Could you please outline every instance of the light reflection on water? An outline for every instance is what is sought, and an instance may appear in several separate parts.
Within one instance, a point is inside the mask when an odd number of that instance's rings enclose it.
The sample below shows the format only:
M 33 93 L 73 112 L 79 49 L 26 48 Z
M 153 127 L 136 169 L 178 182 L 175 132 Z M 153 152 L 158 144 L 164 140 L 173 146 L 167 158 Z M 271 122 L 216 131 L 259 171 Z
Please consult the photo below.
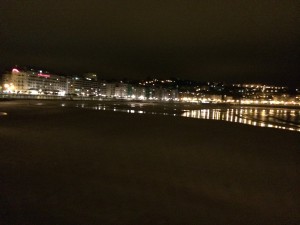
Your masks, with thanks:
M 283 129 L 300 132 L 300 110 L 284 109 L 272 109 L 250 108 L 229 108 L 225 109 L 210 109 L 192 110 L 184 112 L 181 116 L 201 119 L 205 119 L 220 120 L 225 121 L 245 124 L 254 126 L 274 128 Z
M 214 108 L 194 110 L 184 110 L 175 108 L 171 110 L 166 110 L 166 108 L 161 108 L 157 107 L 155 111 L 145 107 L 144 108 L 142 104 L 136 105 L 131 104 L 127 105 L 121 105 L 117 104 L 109 105 L 102 104 L 96 105 L 91 106 L 83 104 L 77 104 L 76 107 L 97 110 L 131 113 L 146 114 L 168 115 L 171 116 L 180 116 L 192 118 L 203 119 L 218 120 L 239 123 L 255 126 L 289 130 L 294 131 L 300 132 L 300 110 L 290 109 L 271 108 L 267 109 L 252 107 L 228 108 Z M 156 110 L 158 109 L 164 109 L 162 110 Z
M 159 111 L 153 111 L 144 109 L 142 104 L 139 104 L 137 108 L 136 105 L 130 104 L 132 105 L 122 105 L 116 104 L 110 105 L 100 104 L 95 106 L 91 106 L 83 104 L 77 104 L 76 107 L 79 108 L 83 108 L 96 110 L 107 111 L 121 112 L 130 113 L 135 114 L 133 113 L 143 114 L 162 115 L 181 116 L 181 113 L 177 112 L 178 113 L 172 113 L 164 111 L 163 112 Z M 173 110 L 176 111 L 176 109 Z

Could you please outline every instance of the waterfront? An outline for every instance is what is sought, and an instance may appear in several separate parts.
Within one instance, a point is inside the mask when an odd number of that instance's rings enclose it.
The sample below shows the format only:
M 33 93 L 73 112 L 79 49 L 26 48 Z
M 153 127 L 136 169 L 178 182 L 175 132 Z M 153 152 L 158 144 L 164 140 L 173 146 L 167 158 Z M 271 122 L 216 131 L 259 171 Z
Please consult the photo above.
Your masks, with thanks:
M 289 109 L 267 108 L 243 107 L 234 107 L 236 108 L 231 108 L 219 109 L 221 108 L 213 109 L 208 109 L 194 110 L 186 111 L 182 116 L 194 118 L 203 119 L 221 120 L 231 122 L 240 123 L 253 126 L 281 129 L 300 132 L 300 110 Z
M 180 116 L 199 119 L 219 120 L 244 124 L 254 126 L 281 129 L 300 132 L 300 109 L 285 108 L 257 107 L 226 105 L 219 105 L 209 104 L 205 105 L 183 104 L 145 103 L 123 102 L 117 102 L 113 103 L 103 103 L 87 104 L 83 103 L 77 104 L 72 104 L 62 103 L 61 106 L 65 107 L 65 106 L 91 109 L 96 110 L 105 110 L 117 112 L 147 114 L 158 114 L 172 116 Z
M 298 107 L 294 108 L 290 107 L 279 107 L 247 106 L 227 104 L 204 104 L 182 103 L 147 102 L 137 101 L 77 101 L 55 100 L 19 100 L 15 101 L 8 101 L 8 104 L 25 105 L 29 105 L 41 107 L 54 107 L 75 108 L 102 111 L 109 111 L 136 114 L 146 114 L 183 117 L 198 119 L 212 120 L 216 120 L 237 123 L 265 128 L 283 129 L 283 130 L 300 132 L 300 110 Z M 0 117 L 7 114 L 4 112 L 0 112 Z

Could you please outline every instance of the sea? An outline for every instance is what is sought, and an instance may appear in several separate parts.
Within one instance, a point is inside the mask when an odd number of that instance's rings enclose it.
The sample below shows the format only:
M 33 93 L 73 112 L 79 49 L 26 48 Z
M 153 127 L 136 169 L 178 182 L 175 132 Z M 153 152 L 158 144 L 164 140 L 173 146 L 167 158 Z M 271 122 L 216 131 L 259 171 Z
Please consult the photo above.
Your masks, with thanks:
M 153 114 L 169 116 L 176 116 L 196 119 L 209 120 L 217 120 L 243 124 L 247 125 L 267 128 L 280 129 L 291 131 L 300 132 L 300 109 L 298 108 L 253 106 L 229 105 L 217 105 L 209 104 L 197 105 L 176 103 L 178 104 L 134 102 L 120 102 L 82 103 L 82 102 L 74 105 L 75 107 L 96 110 L 143 114 Z M 61 106 L 66 107 L 68 103 L 62 103 Z

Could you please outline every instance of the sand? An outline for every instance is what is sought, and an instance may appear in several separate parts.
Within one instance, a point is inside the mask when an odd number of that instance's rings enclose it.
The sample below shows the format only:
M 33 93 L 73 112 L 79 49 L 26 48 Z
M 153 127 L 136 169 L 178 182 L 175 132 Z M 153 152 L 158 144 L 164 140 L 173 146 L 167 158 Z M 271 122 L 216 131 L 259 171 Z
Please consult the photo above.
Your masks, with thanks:
M 300 224 L 300 176 L 300 134 L 296 132 L 247 126 L 242 124 L 158 115 L 130 114 L 116 112 L 98 111 L 76 108 L 59 108 L 52 105 L 37 105 L 27 101 L 20 102 L 0 102 L 0 111 L 8 114 L 0 116 L 0 224 L 162 224 L 292 224 Z

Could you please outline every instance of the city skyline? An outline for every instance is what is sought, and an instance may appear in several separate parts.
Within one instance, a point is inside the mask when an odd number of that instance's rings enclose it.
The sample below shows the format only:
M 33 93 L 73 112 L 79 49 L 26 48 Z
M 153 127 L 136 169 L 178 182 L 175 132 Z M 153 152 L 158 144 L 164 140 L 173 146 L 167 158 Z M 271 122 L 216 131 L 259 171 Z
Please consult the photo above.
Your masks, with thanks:
M 139 100 L 182 102 L 207 103 L 222 103 L 254 104 L 299 105 L 300 93 L 299 88 L 295 89 L 288 88 L 287 86 L 270 86 L 265 84 L 251 83 L 233 84 L 213 82 L 200 82 L 189 80 L 182 80 L 173 78 L 165 79 L 150 78 L 143 80 L 103 80 L 94 73 L 87 73 L 81 76 L 63 76 L 46 71 L 26 68 L 15 67 L 3 74 L 0 84 L 0 94 L 2 93 L 4 97 L 15 98 L 30 98 L 34 96 L 51 96 L 50 98 L 62 97 L 67 96 L 71 99 L 85 97 L 95 100 L 103 100 L 103 98 L 116 99 Z
M 258 84 L 262 85 L 281 86 L 287 87 L 292 90 L 299 89 L 300 84 L 296 83 L 290 84 L 287 82 L 279 82 L 265 81 L 267 82 L 259 81 L 247 81 L 247 80 L 240 82 L 231 82 L 228 80 L 203 80 L 195 78 L 195 79 L 191 78 L 187 78 L 178 76 L 159 76 L 158 74 L 141 76 L 136 78 L 134 77 L 117 76 L 115 77 L 111 76 L 111 77 L 107 76 L 104 74 L 100 74 L 93 71 L 84 71 L 80 73 L 68 73 L 61 71 L 57 71 L 45 68 L 46 67 L 28 66 L 30 65 L 23 66 L 25 65 L 18 65 L 16 64 L 12 66 L 7 66 L 0 74 L 0 81 L 2 76 L 7 73 L 13 72 L 14 70 L 27 71 L 43 71 L 43 73 L 61 76 L 64 77 L 83 77 L 87 74 L 95 74 L 99 80 L 110 82 L 123 82 L 127 83 L 151 80 L 151 79 L 166 80 L 170 79 L 173 80 L 184 81 L 188 81 L 200 83 L 205 83 L 209 82 L 216 83 L 222 83 L 227 85 L 244 84 Z
M 65 1 L 57 3 L 50 1 L 5 1 L 1 3 L 2 12 L 0 16 L 1 39 L 0 46 L 1 58 L 0 71 L 17 63 L 21 65 L 34 65 L 61 73 L 72 74 L 91 72 L 104 75 L 107 79 L 127 77 L 131 79 L 141 79 L 148 76 L 156 76 L 160 78 L 173 77 L 179 77 L 183 79 L 223 81 L 232 83 L 241 82 L 260 82 L 293 86 L 298 86 L 300 82 L 299 70 L 299 16 L 296 12 L 300 4 L 296 1 L 242 1 L 210 1 L 205 2 L 191 1 L 187 2 L 175 1 L 89 1 L 84 3 L 77 1 Z

